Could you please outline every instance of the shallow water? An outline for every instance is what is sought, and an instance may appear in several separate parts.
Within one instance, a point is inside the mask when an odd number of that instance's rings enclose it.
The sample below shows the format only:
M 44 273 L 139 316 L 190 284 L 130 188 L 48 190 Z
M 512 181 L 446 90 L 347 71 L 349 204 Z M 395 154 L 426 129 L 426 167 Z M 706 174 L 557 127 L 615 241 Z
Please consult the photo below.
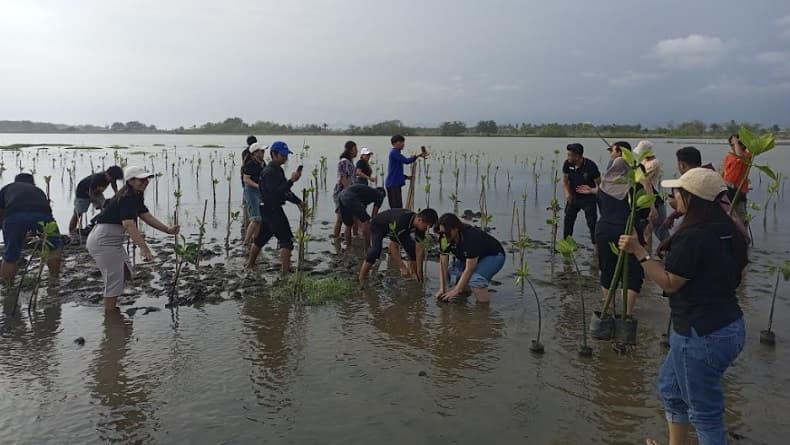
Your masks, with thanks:
M 510 254 L 490 306 L 437 304 L 431 296 L 436 288 L 436 264 L 431 262 L 426 287 L 397 281 L 385 271 L 369 290 L 323 307 L 275 304 L 266 296 L 268 285 L 246 286 L 231 274 L 243 264 L 238 247 L 206 262 L 223 265 L 221 302 L 165 309 L 164 282 L 169 237 L 146 231 L 157 242 L 158 262 L 138 265 L 139 280 L 131 290 L 133 307 L 154 306 L 163 310 L 108 320 L 90 300 L 102 283 L 90 274 L 95 267 L 75 250 L 62 280 L 64 288 L 43 296 L 33 318 L 0 316 L 0 429 L 3 443 L 245 443 L 249 442 L 322 443 L 473 443 L 481 441 L 543 443 L 636 443 L 646 436 L 664 437 L 663 414 L 653 382 L 665 351 L 659 345 L 669 312 L 659 292 L 649 283 L 638 305 L 639 345 L 624 355 L 615 353 L 608 342 L 591 341 L 595 354 L 590 360 L 577 357 L 581 319 L 571 270 L 544 247 L 551 235 L 545 222 L 551 191 L 551 152 L 570 141 L 556 139 L 408 138 L 408 146 L 430 145 L 432 151 L 446 153 L 440 194 L 441 154 L 431 159 L 431 205 L 445 211 L 453 209 L 448 197 L 454 188 L 452 153 L 482 153 L 478 166 L 459 155 L 461 209 L 478 210 L 480 183 L 489 161 L 496 181 L 491 180 L 487 197 L 497 238 L 509 240 L 512 207 L 527 186 L 527 235 L 543 243 L 527 251 L 527 260 L 542 303 L 544 356 L 535 356 L 527 350 L 538 328 L 534 298 L 513 288 L 514 255 Z M 759 330 L 765 329 L 773 282 L 764 272 L 766 259 L 785 260 L 790 246 L 790 231 L 778 223 L 790 216 L 781 197 L 775 213 L 769 212 L 765 231 L 759 217 L 754 225 L 756 243 L 751 270 L 740 299 L 747 319 L 747 347 L 725 378 L 728 426 L 735 443 L 782 443 L 790 431 L 784 414 L 790 406 L 786 398 L 790 310 L 785 283 L 781 287 L 773 323 L 778 343 L 773 349 L 758 343 Z M 196 221 L 207 198 L 210 247 L 221 247 L 226 231 L 228 180 L 231 174 L 232 208 L 237 210 L 240 198 L 238 168 L 221 162 L 239 153 L 243 137 L 146 135 L 0 135 L 0 145 L 21 142 L 130 146 L 117 153 L 135 163 L 153 164 L 161 171 L 181 155 L 181 221 L 186 235 L 197 233 Z M 28 170 L 35 161 L 37 182 L 43 186 L 43 176 L 52 174 L 52 197 L 58 222 L 64 230 L 71 210 L 68 168 L 75 164 L 77 181 L 90 172 L 90 158 L 97 169 L 112 163 L 114 150 L 78 151 L 55 148 L 40 151 L 2 152 L 3 184 L 11 180 L 20 160 Z M 331 228 L 331 194 L 335 163 L 344 139 L 338 137 L 306 138 L 311 146 L 298 192 L 322 153 L 329 158 L 329 190 L 321 190 L 309 256 L 318 269 L 351 276 L 332 256 L 336 249 L 326 240 Z M 169 168 L 157 184 L 150 185 L 145 199 L 154 214 L 170 219 L 175 181 Z M 588 263 L 592 253 L 586 249 L 579 255 L 589 310 L 598 306 L 595 272 Z M 380 159 L 385 158 L 388 138 L 357 138 L 359 146 L 372 146 Z M 679 144 L 657 141 L 657 153 L 667 166 Z M 790 153 L 783 146 L 765 157 L 773 166 L 786 166 Z M 704 160 L 718 163 L 725 153 L 722 146 L 703 145 Z M 584 140 L 590 159 L 606 161 L 600 141 Z M 767 183 L 753 174 L 753 199 L 762 200 Z M 212 205 L 210 157 L 218 179 L 216 212 Z M 590 243 L 581 215 L 575 232 L 582 246 Z M 540 154 L 535 170 L 541 172 L 536 200 L 532 162 Z M 425 207 L 422 178 L 415 199 L 416 206 Z M 302 146 L 303 138 L 283 137 L 294 147 Z M 192 169 L 198 155 L 202 158 L 198 180 Z M 191 148 L 207 143 L 235 148 Z M 231 227 L 232 240 L 239 238 L 238 222 Z M 511 169 L 511 191 L 507 191 L 506 169 Z M 296 222 L 295 207 L 287 205 L 287 213 Z M 84 347 L 73 343 L 77 337 L 85 338 Z M 169 149 L 167 164 L 161 150 Z

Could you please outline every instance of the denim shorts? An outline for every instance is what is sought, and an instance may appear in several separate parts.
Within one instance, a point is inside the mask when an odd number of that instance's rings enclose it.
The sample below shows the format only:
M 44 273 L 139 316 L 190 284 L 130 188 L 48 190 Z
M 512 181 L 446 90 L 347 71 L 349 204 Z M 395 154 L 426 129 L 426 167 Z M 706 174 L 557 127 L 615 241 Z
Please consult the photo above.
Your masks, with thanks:
M 468 284 L 470 287 L 479 288 L 487 288 L 492 278 L 503 266 L 505 262 L 505 254 L 499 254 L 492 256 L 487 256 L 479 258 L 478 262 Z M 465 262 L 455 258 L 452 263 L 449 272 L 449 285 L 455 285 L 460 278 L 465 269 Z
M 248 185 L 245 185 L 244 192 L 244 197 L 248 208 L 249 218 L 252 221 L 261 222 L 261 215 L 260 211 L 261 199 L 260 191 L 258 189 Z
M 727 434 L 724 422 L 724 395 L 722 381 L 723 373 L 732 363 L 743 349 L 745 341 L 745 330 L 743 317 L 730 324 L 705 336 L 699 336 L 692 328 L 692 335 L 687 337 L 672 331 L 670 337 L 670 350 L 660 370 L 658 378 L 658 389 L 664 405 L 666 418 L 669 422 L 677 424 L 692 424 L 697 431 L 699 442 L 703 444 L 727 444 Z
M 5 243 L 5 249 L 3 255 L 3 260 L 10 262 L 16 262 L 21 255 L 27 233 L 32 232 L 40 233 L 41 227 L 39 223 L 42 222 L 46 223 L 54 221 L 52 214 L 41 212 L 23 212 L 9 215 L 4 218 L 2 230 Z M 62 245 L 62 240 L 59 234 L 49 239 L 52 249 L 59 249 Z

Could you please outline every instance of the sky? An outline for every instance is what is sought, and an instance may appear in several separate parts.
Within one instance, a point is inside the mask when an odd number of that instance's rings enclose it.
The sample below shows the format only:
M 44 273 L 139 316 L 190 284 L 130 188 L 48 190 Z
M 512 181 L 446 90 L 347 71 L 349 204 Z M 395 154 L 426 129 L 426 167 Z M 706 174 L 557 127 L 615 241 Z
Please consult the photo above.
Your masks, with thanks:
M 117 121 L 138 120 L 164 128 L 184 127 L 236 116 L 248 121 L 267 120 L 285 123 L 326 123 L 336 128 L 398 118 L 408 125 L 436 125 L 443 121 L 460 120 L 471 124 L 490 118 L 500 123 L 549 122 L 640 123 L 653 127 L 697 118 L 706 122 L 745 121 L 790 126 L 790 0 L 661 0 L 532 1 L 410 0 L 226 0 L 222 1 L 140 0 L 65 1 L 0 0 L 0 120 L 26 120 L 107 125 Z

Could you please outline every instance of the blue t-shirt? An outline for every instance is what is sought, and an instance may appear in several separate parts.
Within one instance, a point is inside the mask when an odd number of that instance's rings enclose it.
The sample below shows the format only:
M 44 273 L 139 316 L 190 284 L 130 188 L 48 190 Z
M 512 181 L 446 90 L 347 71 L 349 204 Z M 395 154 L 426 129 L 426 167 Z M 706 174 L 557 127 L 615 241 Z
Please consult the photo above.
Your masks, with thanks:
M 393 147 L 389 153 L 388 172 L 385 183 L 385 187 L 394 187 L 403 186 L 405 183 L 405 176 L 403 170 L 403 166 L 406 164 L 410 164 L 416 161 L 417 156 L 407 157 L 403 156 L 399 150 Z

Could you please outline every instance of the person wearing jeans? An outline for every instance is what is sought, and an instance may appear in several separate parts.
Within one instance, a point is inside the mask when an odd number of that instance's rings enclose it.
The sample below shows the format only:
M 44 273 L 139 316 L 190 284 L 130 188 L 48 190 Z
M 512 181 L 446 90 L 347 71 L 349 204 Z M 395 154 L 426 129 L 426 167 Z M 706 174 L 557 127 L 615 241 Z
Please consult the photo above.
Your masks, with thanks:
M 440 234 L 441 240 L 442 254 L 440 260 L 440 287 L 435 296 L 443 301 L 452 301 L 462 296 L 468 286 L 478 303 L 487 303 L 490 299 L 488 287 L 492 278 L 503 266 L 505 262 L 505 253 L 501 243 L 492 236 L 480 229 L 462 223 L 458 217 L 450 212 L 439 217 L 436 231 Z M 449 253 L 454 255 L 454 262 L 450 266 Z
M 658 387 L 664 406 L 671 444 L 685 444 L 692 425 L 696 430 L 700 445 L 727 444 L 727 433 L 724 421 L 724 394 L 721 380 L 725 371 L 739 355 L 745 343 L 745 330 L 742 312 L 735 293 L 741 281 L 741 273 L 748 263 L 746 238 L 721 206 L 720 200 L 727 190 L 723 180 L 716 172 L 701 167 L 689 170 L 676 180 L 662 181 L 662 187 L 674 188 L 678 208 L 685 216 L 677 232 L 659 246 L 659 253 L 665 255 L 665 263 L 653 258 L 648 250 L 639 243 L 635 234 L 623 234 L 617 243 L 621 249 L 636 256 L 646 275 L 669 295 L 673 331 L 670 336 L 670 350 L 659 372 Z

